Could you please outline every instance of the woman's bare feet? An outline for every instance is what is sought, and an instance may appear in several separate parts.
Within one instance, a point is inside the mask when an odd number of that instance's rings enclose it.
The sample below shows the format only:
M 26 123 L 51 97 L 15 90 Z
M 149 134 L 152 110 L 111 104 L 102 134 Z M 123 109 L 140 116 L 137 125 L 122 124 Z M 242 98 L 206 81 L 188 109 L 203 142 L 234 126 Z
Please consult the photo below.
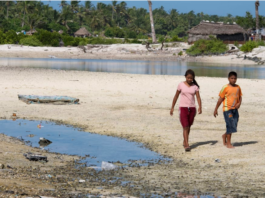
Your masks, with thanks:
M 227 148 L 233 148 L 231 149 L 236 148 L 231 144 L 227 144 Z
M 188 146 L 189 147 L 184 147 L 185 151 L 188 152 L 192 149 Z
M 222 137 L 223 141 L 223 145 L 226 146 L 227 144 L 226 138 L 226 134 L 223 134 Z

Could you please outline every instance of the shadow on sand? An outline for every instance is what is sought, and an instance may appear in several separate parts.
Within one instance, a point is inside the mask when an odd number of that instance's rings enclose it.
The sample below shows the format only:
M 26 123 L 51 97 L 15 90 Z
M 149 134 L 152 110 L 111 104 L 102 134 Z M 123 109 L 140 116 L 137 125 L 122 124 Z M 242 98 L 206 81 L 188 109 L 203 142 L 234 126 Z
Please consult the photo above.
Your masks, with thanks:
M 236 147 L 247 145 L 251 144 L 255 144 L 259 142 L 257 141 L 251 141 L 247 142 L 240 142 L 232 143 L 233 146 Z
M 204 142 L 199 142 L 194 144 L 189 147 L 192 149 L 197 148 L 199 146 L 206 145 L 207 144 L 214 145 L 219 141 L 206 141 Z

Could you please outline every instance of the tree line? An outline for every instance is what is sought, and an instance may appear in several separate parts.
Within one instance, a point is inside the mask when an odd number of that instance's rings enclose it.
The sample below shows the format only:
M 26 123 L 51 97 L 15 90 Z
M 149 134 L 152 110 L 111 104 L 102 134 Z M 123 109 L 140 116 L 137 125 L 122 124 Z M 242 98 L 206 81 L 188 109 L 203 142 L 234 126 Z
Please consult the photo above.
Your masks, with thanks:
M 90 1 L 80 2 L 82 1 L 72 1 L 69 3 L 65 1 L 58 2 L 61 9 L 57 10 L 50 6 L 40 1 L 0 1 L 0 31 L 5 32 L 12 30 L 18 32 L 22 30 L 42 29 L 50 31 L 52 30 L 57 31 L 62 30 L 66 33 L 71 35 L 81 27 L 84 27 L 93 34 L 104 35 L 111 37 L 144 38 L 151 32 L 150 18 L 148 10 L 142 8 L 130 7 L 124 2 L 111 1 L 110 3 L 98 3 L 95 5 Z M 180 13 L 175 7 L 168 11 L 163 6 L 153 10 L 153 18 L 155 30 L 158 37 L 164 35 L 184 37 L 187 36 L 187 31 L 191 28 L 197 25 L 203 20 L 213 21 L 216 22 L 221 21 L 225 23 L 231 23 L 235 22 L 246 29 L 256 27 L 256 18 L 252 16 L 250 12 L 246 12 L 245 16 L 233 16 L 231 13 L 225 16 L 209 15 L 202 12 L 198 13 L 191 11 L 187 13 Z M 265 27 L 265 16 L 259 16 L 259 27 Z M 147 1 L 142 3 L 148 4 Z

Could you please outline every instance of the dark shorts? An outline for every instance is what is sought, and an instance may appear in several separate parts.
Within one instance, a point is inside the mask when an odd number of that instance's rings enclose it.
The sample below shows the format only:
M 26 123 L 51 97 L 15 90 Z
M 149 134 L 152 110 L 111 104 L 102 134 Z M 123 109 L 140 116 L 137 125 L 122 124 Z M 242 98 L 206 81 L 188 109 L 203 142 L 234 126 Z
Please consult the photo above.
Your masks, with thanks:
M 223 112 L 225 121 L 226 123 L 226 134 L 229 134 L 237 132 L 237 126 L 239 118 L 239 114 L 237 109 L 233 109 L 228 111 Z
M 185 127 L 189 127 L 193 124 L 194 118 L 196 114 L 196 108 L 194 107 L 180 107 L 179 109 L 180 117 L 180 121 L 182 125 L 183 129 Z

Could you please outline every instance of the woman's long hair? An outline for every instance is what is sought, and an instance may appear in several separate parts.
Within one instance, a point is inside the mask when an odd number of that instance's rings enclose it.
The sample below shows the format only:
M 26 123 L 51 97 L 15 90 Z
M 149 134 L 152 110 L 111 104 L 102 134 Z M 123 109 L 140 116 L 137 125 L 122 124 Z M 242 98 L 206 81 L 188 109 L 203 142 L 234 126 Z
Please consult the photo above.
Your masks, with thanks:
M 193 77 L 193 82 L 199 89 L 199 86 L 196 80 L 195 79 L 195 72 L 193 70 L 189 69 L 188 69 L 185 74 L 185 78 L 187 75 L 192 75 Z

